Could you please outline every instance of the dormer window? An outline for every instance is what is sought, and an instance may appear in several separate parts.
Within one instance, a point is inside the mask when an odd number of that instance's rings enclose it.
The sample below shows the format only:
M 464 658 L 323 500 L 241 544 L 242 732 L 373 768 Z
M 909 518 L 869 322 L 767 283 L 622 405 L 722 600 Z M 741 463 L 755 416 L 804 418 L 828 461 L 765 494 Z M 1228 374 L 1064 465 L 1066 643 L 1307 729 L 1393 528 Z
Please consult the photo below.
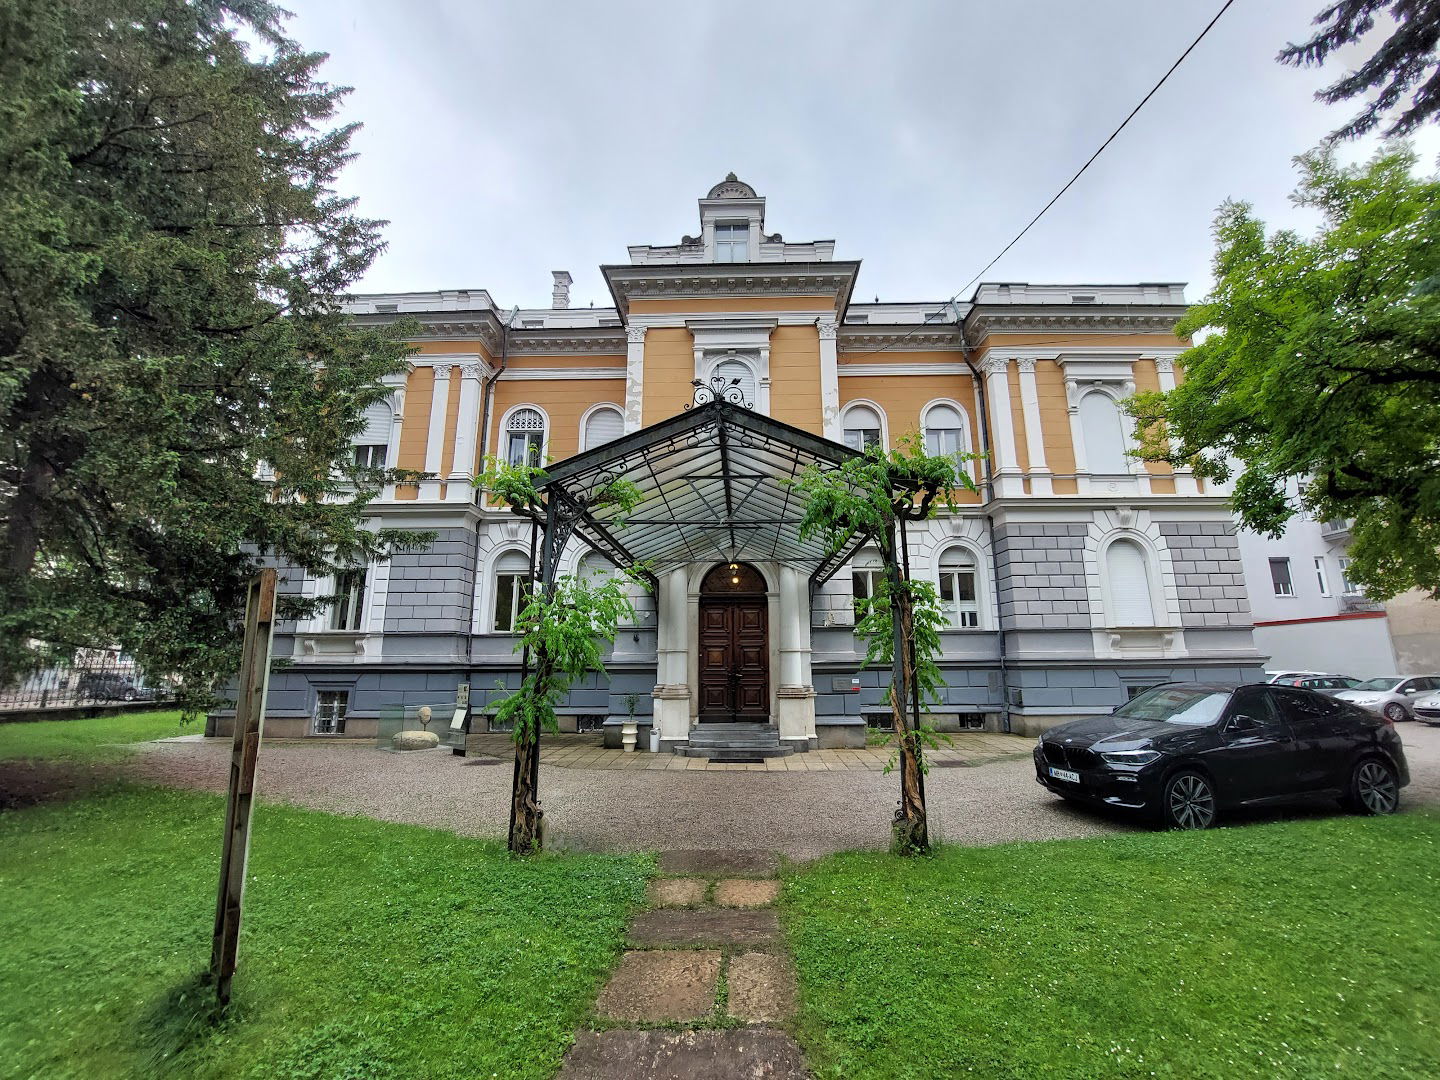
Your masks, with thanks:
M 717 223 L 714 228 L 715 262 L 748 262 L 749 232 L 749 223 L 739 223 Z

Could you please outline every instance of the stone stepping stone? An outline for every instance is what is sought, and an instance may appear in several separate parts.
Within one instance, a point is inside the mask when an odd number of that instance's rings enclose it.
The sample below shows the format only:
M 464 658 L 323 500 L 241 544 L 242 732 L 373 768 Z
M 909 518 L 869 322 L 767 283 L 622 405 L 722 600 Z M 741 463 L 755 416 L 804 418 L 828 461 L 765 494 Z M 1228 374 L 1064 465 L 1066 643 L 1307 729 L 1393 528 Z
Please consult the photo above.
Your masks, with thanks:
M 650 882 L 647 893 L 650 904 L 655 907 L 684 907 L 703 903 L 708 885 L 705 880 L 694 878 L 657 878 Z
M 597 1001 L 597 1014 L 610 1020 L 656 1022 L 674 1022 L 698 1020 L 710 1014 L 715 1002 L 722 956 L 718 951 L 685 950 L 662 951 L 630 951 L 623 955 L 619 966 Z
M 779 859 L 775 852 L 759 850 L 679 850 L 660 853 L 659 868 L 662 874 L 710 877 L 772 877 L 778 875 Z
M 714 902 L 720 906 L 732 908 L 756 908 L 769 906 L 778 898 L 780 883 L 774 879 L 769 880 L 740 878 L 721 880 L 715 887 Z
M 560 1080 L 764 1080 L 810 1080 L 800 1048 L 787 1034 L 766 1027 L 730 1030 L 666 1031 L 632 1031 L 580 1032 L 559 1073 Z
M 769 944 L 780 940 L 780 929 L 776 915 L 772 910 L 700 909 L 659 909 L 641 913 L 630 926 L 627 937 L 627 946 L 642 948 L 661 948 L 669 946 L 727 946 L 750 947 Z
M 752 1022 L 774 1022 L 786 1020 L 794 1013 L 797 999 L 797 984 L 793 963 L 788 955 L 766 953 L 743 953 L 732 958 L 728 970 L 728 994 L 726 1011 L 731 1015 Z

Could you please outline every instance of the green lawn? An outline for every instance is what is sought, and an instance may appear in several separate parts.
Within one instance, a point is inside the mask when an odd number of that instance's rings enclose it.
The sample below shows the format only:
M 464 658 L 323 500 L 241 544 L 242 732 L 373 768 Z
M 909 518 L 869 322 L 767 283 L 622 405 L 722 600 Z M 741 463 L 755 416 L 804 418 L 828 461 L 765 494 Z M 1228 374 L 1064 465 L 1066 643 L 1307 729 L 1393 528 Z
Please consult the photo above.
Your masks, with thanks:
M 651 863 L 640 857 L 571 856 L 512 861 L 499 845 L 429 830 L 266 805 L 257 807 L 233 1014 L 217 1026 L 196 1017 L 192 978 L 208 964 L 223 806 L 218 797 L 162 790 L 117 787 L 91 797 L 0 815 L 0 1077 L 230 1077 L 338 1080 L 391 1077 L 549 1077 L 618 955 L 629 909 L 641 901 Z M 30 750 L 57 745 L 40 736 L 24 743 Z
M 1440 814 L 1414 813 L 1379 819 L 1337 817 L 1190 833 L 1157 833 L 946 851 L 929 860 L 899 860 L 883 855 L 841 855 L 789 877 L 783 894 L 784 916 L 796 952 L 804 1002 L 799 1033 L 819 1077 L 1435 1077 L 1440 1066 Z
M 75 720 L 59 720 L 0 724 L 0 760 L 19 758 L 80 760 L 87 761 L 99 760 L 117 754 L 114 745 L 203 732 L 203 723 L 198 721 L 185 728 L 181 726 L 179 710 L 119 714 Z

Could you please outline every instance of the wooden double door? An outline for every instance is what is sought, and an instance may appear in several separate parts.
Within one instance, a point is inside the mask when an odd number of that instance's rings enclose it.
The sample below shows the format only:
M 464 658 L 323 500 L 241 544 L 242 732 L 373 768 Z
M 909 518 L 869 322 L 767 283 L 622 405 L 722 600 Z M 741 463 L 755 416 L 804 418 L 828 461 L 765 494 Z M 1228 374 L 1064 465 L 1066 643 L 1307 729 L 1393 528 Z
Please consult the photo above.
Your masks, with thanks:
M 768 608 L 763 579 L 751 568 L 742 564 L 716 567 L 703 581 L 699 605 L 699 701 L 698 720 L 703 723 L 769 723 Z

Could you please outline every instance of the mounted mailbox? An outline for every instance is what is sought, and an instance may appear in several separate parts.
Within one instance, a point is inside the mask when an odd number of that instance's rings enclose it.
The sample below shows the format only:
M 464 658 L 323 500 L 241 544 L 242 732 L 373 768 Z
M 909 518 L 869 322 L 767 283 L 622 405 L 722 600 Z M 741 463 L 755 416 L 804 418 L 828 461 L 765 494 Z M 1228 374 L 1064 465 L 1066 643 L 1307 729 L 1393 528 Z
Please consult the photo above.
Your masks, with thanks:
M 837 676 L 832 678 L 832 692 L 841 693 L 859 693 L 861 688 L 859 677 L 849 677 Z

